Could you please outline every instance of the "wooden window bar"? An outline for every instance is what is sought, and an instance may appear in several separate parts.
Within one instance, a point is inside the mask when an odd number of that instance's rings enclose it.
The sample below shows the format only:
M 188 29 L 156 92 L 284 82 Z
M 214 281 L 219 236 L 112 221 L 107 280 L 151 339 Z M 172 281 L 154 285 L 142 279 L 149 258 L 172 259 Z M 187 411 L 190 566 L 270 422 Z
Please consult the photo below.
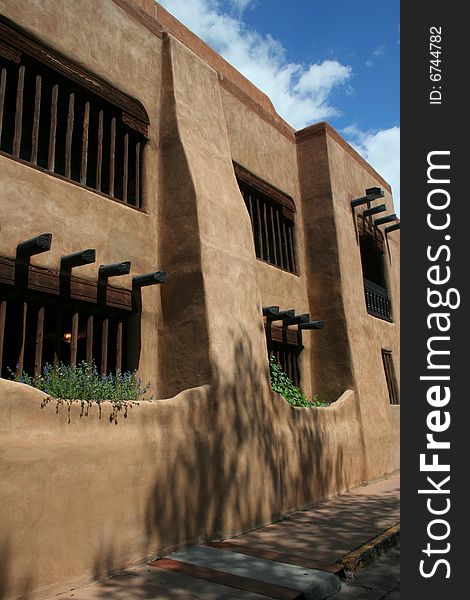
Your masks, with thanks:
M 142 205 L 142 160 L 143 150 L 148 138 L 148 118 L 141 103 L 121 93 L 53 50 L 45 47 L 38 41 L 21 30 L 16 30 L 0 16 L 0 42 L 6 50 L 0 57 L 0 152 L 33 166 L 64 177 L 83 187 L 94 190 L 139 209 Z M 29 89 L 34 95 L 34 106 L 30 107 L 26 95 Z M 6 111 L 5 107 L 13 93 L 14 109 Z
M 389 395 L 390 404 L 394 405 L 398 405 L 400 404 L 398 383 L 397 382 L 393 361 L 392 352 L 387 350 L 382 350 L 382 356 L 384 368 Z
M 85 361 L 90 365 L 94 359 L 101 373 L 125 369 L 127 364 L 126 337 L 128 317 L 133 309 L 131 291 L 108 284 L 106 298 L 99 301 L 98 285 L 75 276 L 71 277 L 70 293 L 63 295 L 60 290 L 60 274 L 47 269 L 29 265 L 26 287 L 19 287 L 15 282 L 15 260 L 0 257 L 0 376 L 9 377 L 10 370 L 20 375 L 25 372 L 38 378 L 46 362 L 56 367 L 62 362 L 73 366 Z
M 297 268 L 295 256 L 295 245 L 293 217 L 295 208 L 291 198 L 272 188 L 263 182 L 261 183 L 253 176 L 248 177 L 247 173 L 235 164 L 235 169 L 239 185 L 251 222 L 256 255 L 260 259 L 292 273 L 297 273 Z M 260 187 L 255 187 L 254 182 Z M 268 194 L 271 189 L 271 195 Z

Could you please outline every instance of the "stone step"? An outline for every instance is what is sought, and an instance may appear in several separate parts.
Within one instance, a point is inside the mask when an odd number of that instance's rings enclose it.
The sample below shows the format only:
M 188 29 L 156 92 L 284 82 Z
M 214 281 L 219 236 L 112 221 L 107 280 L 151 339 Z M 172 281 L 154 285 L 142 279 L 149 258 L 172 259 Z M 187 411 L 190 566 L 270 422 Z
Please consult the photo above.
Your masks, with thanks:
M 290 594 L 293 599 L 303 593 L 305 597 L 320 598 L 325 598 L 337 591 L 341 585 L 338 577 L 332 573 L 252 556 L 238 552 L 231 551 L 205 546 L 196 546 L 173 553 L 166 558 L 169 560 L 206 569 L 256 582 L 262 582 L 273 587 L 260 592 L 265 595 L 279 598 L 281 593 Z M 247 588 L 258 593 L 260 589 Z M 315 595 L 310 595 L 313 590 Z
M 306 568 L 329 572 L 340 575 L 344 572 L 344 568 L 342 564 L 336 563 L 326 563 L 310 559 L 293 554 L 286 554 L 257 546 L 240 543 L 237 538 L 225 541 L 205 543 L 205 546 L 236 552 L 250 556 L 267 559 L 273 561 L 295 565 Z
M 249 594 L 249 597 L 253 597 L 266 599 L 266 597 L 277 600 L 296 600 L 301 596 L 301 592 L 298 590 L 276 585 L 246 577 L 239 576 L 218 570 L 182 561 L 169 559 L 160 559 L 150 564 L 154 567 L 160 570 L 165 570 L 180 575 L 184 575 L 194 580 L 202 580 L 207 583 L 214 584 L 231 587 L 232 595 L 234 599 L 242 598 L 241 593 Z

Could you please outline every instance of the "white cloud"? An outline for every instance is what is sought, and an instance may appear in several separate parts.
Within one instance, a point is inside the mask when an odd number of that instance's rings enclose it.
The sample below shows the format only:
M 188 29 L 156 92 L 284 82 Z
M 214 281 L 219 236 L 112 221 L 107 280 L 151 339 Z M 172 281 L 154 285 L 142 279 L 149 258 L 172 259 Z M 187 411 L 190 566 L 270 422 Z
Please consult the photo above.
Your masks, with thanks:
M 375 59 L 376 59 L 383 55 L 385 50 L 385 45 L 380 45 L 382 46 L 377 47 L 372 53 L 373 58 L 368 58 L 370 59 L 366 60 L 365 65 L 370 68 L 371 67 L 375 64 Z
M 161 4 L 195 33 L 203 39 L 244 75 L 269 96 L 279 114 L 295 128 L 300 129 L 311 123 L 338 115 L 338 111 L 331 103 L 331 92 L 336 88 L 343 88 L 345 94 L 351 94 L 350 80 L 352 76 L 352 68 L 333 59 L 306 65 L 288 62 L 282 44 L 269 35 L 264 36 L 246 27 L 240 18 L 224 13 L 220 0 L 161 0 Z M 247 7 L 251 0 L 231 0 L 232 6 L 237 6 L 240 10 Z
M 376 56 L 380 56 L 384 53 L 385 47 L 386 46 L 382 45 L 378 47 L 373 51 L 373 55 Z
M 399 216 L 400 210 L 400 128 L 396 126 L 386 129 L 364 132 L 355 126 L 351 126 L 342 130 L 342 132 L 351 144 L 391 186 L 393 194 L 396 212 Z
M 255 0 L 230 0 L 230 4 L 231 4 L 234 10 L 240 14 L 251 4 L 252 4 L 257 1 Z
M 295 128 L 300 129 L 307 125 L 340 114 L 331 101 L 332 91 L 339 88 L 347 95 L 354 95 L 354 89 L 351 85 L 352 68 L 332 59 L 307 65 L 289 62 L 282 44 L 269 35 L 264 36 L 246 26 L 240 18 L 242 11 L 258 0 L 229 0 L 228 6 L 232 13 L 224 12 L 221 0 L 160 0 L 161 4 L 196 34 L 203 39 L 258 87 L 269 96 L 279 114 Z M 348 140 L 358 151 L 392 186 L 397 214 L 400 206 L 399 153 L 400 127 L 365 132 L 354 126 L 342 130 Z M 383 54 L 385 46 L 377 46 L 368 62 L 372 66 L 375 59 Z

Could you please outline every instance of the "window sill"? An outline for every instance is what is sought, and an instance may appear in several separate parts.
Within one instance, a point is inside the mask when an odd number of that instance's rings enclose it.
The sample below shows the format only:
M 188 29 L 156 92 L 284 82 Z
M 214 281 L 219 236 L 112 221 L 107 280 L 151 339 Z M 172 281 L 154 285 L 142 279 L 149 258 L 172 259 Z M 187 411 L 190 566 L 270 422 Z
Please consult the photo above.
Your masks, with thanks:
M 149 214 L 145 209 L 134 206 L 121 200 L 82 184 L 76 181 L 54 172 L 37 165 L 34 165 L 23 159 L 14 156 L 4 151 L 0 150 L 0 156 L 2 156 L 9 159 L 52 177 L 71 184 L 77 187 L 97 195 L 108 200 L 110 200 L 122 206 L 126 207 L 143 214 Z
M 297 272 L 293 272 L 286 269 L 282 267 L 276 265 L 258 257 L 256 257 L 256 260 L 261 263 L 265 265 L 267 265 L 275 269 L 296 277 L 299 278 L 300 276 L 301 275 Z

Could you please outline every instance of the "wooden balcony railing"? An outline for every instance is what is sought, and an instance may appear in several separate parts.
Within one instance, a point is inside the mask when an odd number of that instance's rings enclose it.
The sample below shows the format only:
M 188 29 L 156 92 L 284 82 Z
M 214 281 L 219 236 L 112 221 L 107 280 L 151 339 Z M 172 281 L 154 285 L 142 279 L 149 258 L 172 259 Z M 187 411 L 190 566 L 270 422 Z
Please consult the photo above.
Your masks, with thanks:
M 365 279 L 364 280 L 365 299 L 368 313 L 373 316 L 390 322 L 392 321 L 391 310 L 391 304 L 389 299 L 387 290 L 380 286 Z

